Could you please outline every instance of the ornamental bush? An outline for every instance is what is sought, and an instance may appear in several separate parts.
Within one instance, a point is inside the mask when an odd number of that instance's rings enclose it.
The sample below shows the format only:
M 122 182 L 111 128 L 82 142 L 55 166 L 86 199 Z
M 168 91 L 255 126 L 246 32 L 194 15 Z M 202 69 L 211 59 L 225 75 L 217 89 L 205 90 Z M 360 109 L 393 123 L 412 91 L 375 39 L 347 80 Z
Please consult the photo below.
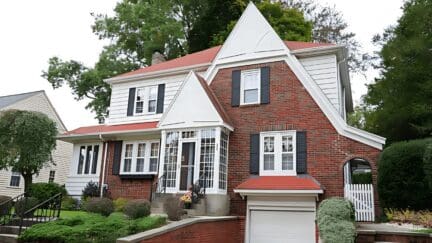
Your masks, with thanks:
M 134 200 L 127 202 L 125 206 L 124 205 L 123 213 L 132 219 L 136 219 L 150 215 L 150 203 L 148 200 L 140 199 L 138 200 Z
M 42 202 L 58 194 L 58 193 L 62 193 L 63 196 L 67 195 L 67 193 L 64 187 L 56 183 L 35 183 L 30 186 L 29 191 L 29 195 L 32 197 L 36 198 L 41 202 Z
M 342 198 L 331 198 L 323 201 L 320 205 L 318 209 L 317 218 L 318 226 L 321 237 L 325 243 L 351 243 L 355 242 L 356 232 L 354 221 L 355 221 L 355 213 L 354 208 L 351 202 L 346 199 Z
M 404 209 L 408 208 L 418 210 L 431 208 L 432 194 L 432 189 L 427 181 L 427 168 L 429 163 L 424 161 L 428 158 L 427 148 L 432 143 L 432 139 L 424 139 L 420 140 L 414 140 L 395 143 L 385 149 L 381 155 L 378 165 L 378 176 L 377 181 L 379 197 L 383 208 L 388 208 Z
M 167 198 L 166 198 L 163 205 L 164 209 L 164 210 L 167 214 L 169 220 L 173 221 L 177 221 L 181 219 L 181 218 L 184 213 L 183 205 L 179 198 L 177 197 L 169 197 Z
M 78 210 L 79 208 L 79 201 L 76 199 L 70 196 L 66 196 L 64 197 L 63 197 L 61 206 L 62 210 Z
M 88 198 L 95 197 L 99 197 L 100 195 L 100 188 L 98 184 L 98 183 L 91 181 L 89 182 L 88 182 L 82 192 L 82 198 L 84 201 Z
M 84 207 L 85 211 L 100 214 L 104 216 L 108 216 L 112 213 L 114 212 L 114 206 L 112 200 L 111 200 L 107 198 L 91 198 L 85 203 Z
M 113 199 L 114 207 L 116 212 L 122 212 L 124 208 L 124 207 L 128 202 L 128 200 L 124 198 L 120 197 L 121 198 L 118 198 L 114 200 Z

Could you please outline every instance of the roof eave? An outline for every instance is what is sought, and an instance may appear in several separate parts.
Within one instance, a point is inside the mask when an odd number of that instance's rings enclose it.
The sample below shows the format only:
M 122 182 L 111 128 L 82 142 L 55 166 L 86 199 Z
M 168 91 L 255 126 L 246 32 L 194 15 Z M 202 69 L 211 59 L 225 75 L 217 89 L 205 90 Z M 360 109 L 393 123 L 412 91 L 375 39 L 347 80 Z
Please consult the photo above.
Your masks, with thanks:
M 155 132 L 160 131 L 160 129 L 158 128 L 152 128 L 150 129 L 129 130 L 118 131 L 108 132 L 84 133 L 86 134 L 77 134 L 61 135 L 57 136 L 57 139 L 67 142 L 71 142 L 83 139 L 98 139 L 102 136 L 111 135 L 136 135 Z
M 120 76 L 109 78 L 104 80 L 105 83 L 111 84 L 123 82 L 134 81 L 147 78 L 151 78 L 158 77 L 188 73 L 192 70 L 197 71 L 206 70 L 206 68 L 210 66 L 212 62 L 207 62 L 209 63 L 204 63 L 193 65 L 185 66 L 177 68 L 174 68 L 157 71 L 152 72 L 135 74 L 131 75 L 124 76 Z

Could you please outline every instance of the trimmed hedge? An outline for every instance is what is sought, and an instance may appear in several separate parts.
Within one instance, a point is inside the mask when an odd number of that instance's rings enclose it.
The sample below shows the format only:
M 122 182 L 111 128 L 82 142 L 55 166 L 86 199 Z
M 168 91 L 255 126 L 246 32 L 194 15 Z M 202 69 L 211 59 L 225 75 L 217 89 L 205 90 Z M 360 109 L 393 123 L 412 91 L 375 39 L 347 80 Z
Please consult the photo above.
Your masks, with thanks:
M 67 195 L 67 193 L 64 187 L 56 183 L 35 183 L 30 186 L 29 191 L 29 195 L 32 197 L 36 198 L 41 202 L 42 202 L 54 196 L 59 193 L 62 193 L 63 196 Z
M 431 209 L 432 193 L 432 189 L 428 182 L 428 178 L 431 172 L 426 168 L 430 168 L 430 161 L 424 162 L 429 159 L 429 147 L 432 142 L 432 139 L 421 139 L 395 143 L 385 149 L 381 155 L 378 165 L 378 176 L 377 181 L 379 197 L 383 208 L 390 208 L 403 209 L 408 208 L 416 210 L 427 209 Z
M 150 217 L 134 220 L 129 220 L 119 213 L 115 213 L 107 217 L 95 214 L 88 214 L 65 219 L 62 219 L 45 223 L 37 224 L 26 230 L 20 235 L 19 240 L 21 242 L 44 242 L 81 243 L 93 243 L 97 242 L 104 243 L 115 243 L 118 238 L 159 227 L 165 224 L 167 218 L 161 217 Z
M 107 198 L 91 198 L 86 202 L 84 207 L 87 212 L 90 212 L 100 214 L 104 216 L 108 216 L 112 213 L 114 212 L 114 206 L 112 200 L 111 200 Z
M 136 219 L 150 215 L 150 202 L 147 200 L 134 200 L 127 202 L 123 210 L 124 214 L 128 216 L 129 218 Z
M 351 202 L 346 199 L 342 198 L 329 198 L 320 203 L 317 215 L 317 220 L 319 231 L 321 237 L 325 243 L 351 243 L 355 242 L 356 232 L 354 221 L 355 221 L 355 213 L 354 208 Z

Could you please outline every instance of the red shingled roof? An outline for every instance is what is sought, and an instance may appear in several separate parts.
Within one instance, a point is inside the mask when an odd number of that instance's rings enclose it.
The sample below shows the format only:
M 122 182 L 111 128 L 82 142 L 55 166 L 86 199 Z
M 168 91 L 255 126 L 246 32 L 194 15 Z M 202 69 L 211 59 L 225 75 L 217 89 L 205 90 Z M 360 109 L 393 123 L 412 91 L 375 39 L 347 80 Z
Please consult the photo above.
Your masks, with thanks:
M 141 68 L 133 71 L 118 75 L 117 77 L 122 77 L 134 75 L 172 69 L 191 66 L 196 65 L 209 63 L 213 61 L 219 51 L 222 46 L 216 46 L 211 48 L 201 51 L 190 54 L 174 59 L 157 64 L 150 66 Z M 324 46 L 335 45 L 330 43 L 314 43 L 310 42 L 288 41 L 284 41 L 289 50 L 294 50 L 310 48 Z
M 258 177 L 250 178 L 239 185 L 236 189 L 247 190 L 321 190 L 320 185 L 311 177 L 284 176 L 260 176 Z
M 152 129 L 157 128 L 157 126 L 158 122 L 145 122 L 141 123 L 126 124 L 112 125 L 99 125 L 83 127 L 80 127 L 63 134 L 64 135 L 76 135 L 91 134 L 106 133 L 113 132 L 130 131 L 139 130 L 139 131 L 148 129 Z

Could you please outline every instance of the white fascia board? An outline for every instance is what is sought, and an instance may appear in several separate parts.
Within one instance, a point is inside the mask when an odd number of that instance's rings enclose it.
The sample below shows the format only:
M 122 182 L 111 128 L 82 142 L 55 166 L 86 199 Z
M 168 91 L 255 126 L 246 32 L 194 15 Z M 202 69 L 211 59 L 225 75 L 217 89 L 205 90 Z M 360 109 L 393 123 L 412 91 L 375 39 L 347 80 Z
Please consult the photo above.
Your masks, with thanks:
M 160 131 L 160 129 L 158 128 L 154 128 L 150 129 L 130 130 L 117 131 L 109 132 L 102 132 L 94 133 L 82 134 L 62 135 L 58 135 L 56 138 L 60 140 L 68 142 L 73 141 L 75 141 L 81 139 L 88 139 L 95 138 L 99 139 L 101 136 L 106 135 L 139 135 L 144 133 L 148 133 Z
M 151 72 L 147 73 L 143 73 L 132 75 L 116 77 L 109 78 L 104 80 L 105 83 L 111 84 L 124 82 L 135 81 L 146 78 L 155 78 L 155 77 L 159 78 L 163 76 L 177 75 L 190 72 L 192 70 L 198 71 L 202 70 L 203 71 L 207 69 L 211 64 L 212 63 L 201 63 L 203 64 L 199 64 L 181 67 Z

